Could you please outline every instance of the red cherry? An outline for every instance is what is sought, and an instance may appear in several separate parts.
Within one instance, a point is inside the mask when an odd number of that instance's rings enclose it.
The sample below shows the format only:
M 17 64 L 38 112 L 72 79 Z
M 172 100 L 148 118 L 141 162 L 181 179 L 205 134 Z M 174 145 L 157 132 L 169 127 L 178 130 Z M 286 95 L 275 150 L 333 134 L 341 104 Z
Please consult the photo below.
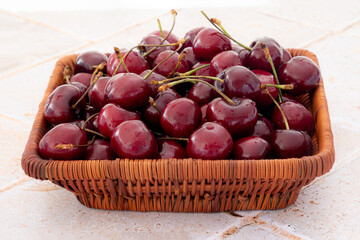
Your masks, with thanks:
M 234 148 L 233 146 L 232 154 L 235 159 L 262 159 L 267 158 L 271 148 L 270 144 L 265 140 L 262 138 L 254 136 L 250 136 L 250 137 L 241 138 L 234 143 Z
M 272 122 L 266 118 L 264 117 L 259 117 L 253 129 L 250 133 L 249 135 L 252 136 L 257 136 L 262 138 L 266 140 L 267 141 L 269 141 L 274 131 L 274 127 Z
M 251 71 L 256 75 L 259 80 L 261 84 L 273 84 L 277 85 L 277 83 L 274 76 L 270 73 L 263 70 L 256 69 Z M 255 101 L 259 107 L 267 107 L 273 104 L 273 100 L 263 91 L 260 91 L 258 96 L 257 96 Z M 272 87 L 268 87 L 267 89 L 274 99 L 277 99 L 279 90 L 277 89 L 279 88 Z
M 74 74 L 81 73 L 79 72 L 93 73 L 94 70 L 96 66 L 104 62 L 108 62 L 108 58 L 105 54 L 95 51 L 87 51 L 89 52 L 82 53 L 78 56 L 75 63 L 75 67 Z
M 92 76 L 92 74 L 88 73 L 78 73 L 74 75 L 73 75 L 70 80 L 70 83 L 78 82 L 81 83 L 86 86 L 87 89 L 90 85 L 90 81 Z
M 146 36 L 141 40 L 140 45 L 147 45 L 145 44 L 154 45 L 159 45 L 163 40 L 163 38 L 159 36 L 153 35 L 150 35 Z M 156 57 L 162 52 L 166 50 L 170 50 L 173 49 L 169 46 L 165 46 L 167 47 L 158 47 L 153 51 L 145 57 L 145 58 L 151 66 L 153 62 Z M 145 47 L 140 47 L 140 49 L 139 50 L 141 55 L 145 55 L 144 54 L 154 48 L 152 47 L 149 46 Z M 169 42 L 165 40 L 163 43 L 163 45 L 167 45 L 170 43 Z
M 90 104 L 98 111 L 99 111 L 105 106 L 107 102 L 107 98 L 105 94 L 105 87 L 110 78 L 111 77 L 100 77 L 89 91 L 88 93 L 89 99 Z
M 120 52 L 123 57 L 124 62 L 128 70 L 133 73 L 139 74 L 146 70 L 150 68 L 149 64 L 148 63 L 138 52 L 132 51 L 125 57 L 126 53 L 127 53 L 127 49 L 121 49 Z M 117 57 L 116 53 L 112 53 L 109 58 L 107 65 L 107 73 L 110 77 L 118 73 L 126 73 L 127 71 L 123 64 L 122 63 L 115 74 L 114 72 L 121 60 Z
M 211 76 L 210 70 L 210 66 L 206 67 L 200 69 L 195 72 L 195 75 L 198 76 Z M 207 64 L 211 63 L 210 62 L 202 61 L 203 62 L 198 62 L 198 63 L 194 65 L 192 69 L 195 69 Z M 214 80 L 205 78 L 198 78 L 204 81 L 208 82 L 212 84 L 214 83 Z
M 185 41 L 183 45 L 183 48 L 192 47 L 193 47 L 193 43 L 196 36 L 203 28 L 204 30 L 204 27 L 200 27 L 192 29 L 186 33 L 184 37 L 185 39 Z
M 144 80 L 149 84 L 150 88 L 150 95 L 153 99 L 154 98 L 157 96 L 158 92 L 158 87 L 162 85 L 157 85 L 151 84 L 153 80 L 154 81 L 161 81 L 166 79 L 167 78 L 157 73 L 153 72 L 152 72 L 149 77 L 148 77 Z M 141 77 L 145 77 L 151 70 L 146 70 L 140 74 Z
M 166 39 L 169 43 L 176 43 L 180 40 L 179 39 L 175 34 L 171 33 L 170 34 Z M 147 35 L 155 35 L 161 37 L 162 37 L 161 34 L 160 30 L 155 30 L 157 31 L 154 31 Z M 167 30 L 163 30 L 163 34 L 164 38 L 168 35 L 169 31 Z M 178 47 L 176 46 L 172 46 L 171 49 L 174 50 Z
M 184 62 L 185 60 L 188 65 L 189 69 L 193 67 L 193 66 L 199 62 L 195 55 L 193 51 L 193 48 L 191 47 L 186 47 L 188 48 L 184 48 L 181 52 L 181 53 L 186 54 L 186 55 L 183 60 Z
M 179 54 L 171 50 L 167 50 L 162 52 L 155 58 L 155 59 L 152 66 L 153 68 L 170 55 L 173 54 L 170 58 L 163 62 L 160 66 L 155 69 L 155 72 L 165 77 L 168 77 L 174 70 L 177 65 L 179 58 Z M 185 61 L 181 61 L 175 72 L 183 73 L 188 71 L 189 69 L 188 65 Z
M 241 60 L 239 56 L 235 51 L 230 50 L 228 51 L 220 52 L 211 60 L 210 64 L 210 68 L 211 76 L 216 76 L 223 71 L 229 68 L 230 67 L 240 65 L 241 67 L 242 63 Z
M 196 83 L 190 90 L 187 97 L 190 99 L 191 99 L 197 103 L 200 107 L 205 104 L 209 103 L 214 97 L 214 93 L 213 88 L 203 83 L 199 82 L 200 83 Z
M 209 104 L 206 104 L 201 107 L 202 119 L 202 123 L 205 123 L 207 121 L 206 118 L 207 109 Z
M 187 157 L 186 151 L 183 146 L 175 141 L 171 140 L 158 140 L 158 146 L 159 150 L 158 157 L 160 159 L 171 159 L 173 158 L 182 159 Z
M 87 147 L 85 158 L 87 160 L 113 160 L 116 158 L 116 154 L 115 153 L 112 149 L 109 142 L 105 140 L 100 139 L 96 139 L 93 143 L 88 146 Z

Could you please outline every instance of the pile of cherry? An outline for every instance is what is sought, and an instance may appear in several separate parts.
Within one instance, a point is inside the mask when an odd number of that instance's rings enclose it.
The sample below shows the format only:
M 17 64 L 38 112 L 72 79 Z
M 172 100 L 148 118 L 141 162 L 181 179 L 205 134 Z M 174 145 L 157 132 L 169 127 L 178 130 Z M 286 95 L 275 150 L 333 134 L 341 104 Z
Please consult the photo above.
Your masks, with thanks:
M 258 38 L 248 46 L 239 43 L 229 35 L 217 19 L 211 19 L 202 13 L 217 29 L 201 27 L 189 30 L 181 40 L 170 31 L 157 30 L 144 37 L 137 46 L 129 50 L 114 48 L 114 53 L 108 54 L 91 51 L 80 54 L 76 60 L 74 73 L 68 66 L 64 71 L 64 83 L 56 88 L 47 99 L 44 110 L 44 115 L 50 130 L 44 135 L 39 144 L 39 153 L 45 159 L 113 159 L 117 158 L 142 159 L 174 158 L 215 159 L 252 159 L 300 157 L 312 155 L 312 142 L 311 137 L 314 133 L 314 122 L 311 112 L 300 103 L 296 97 L 314 90 L 320 82 L 320 71 L 316 64 L 308 58 L 300 56 L 292 57 L 288 51 L 271 38 Z M 175 26 L 176 11 L 172 11 Z

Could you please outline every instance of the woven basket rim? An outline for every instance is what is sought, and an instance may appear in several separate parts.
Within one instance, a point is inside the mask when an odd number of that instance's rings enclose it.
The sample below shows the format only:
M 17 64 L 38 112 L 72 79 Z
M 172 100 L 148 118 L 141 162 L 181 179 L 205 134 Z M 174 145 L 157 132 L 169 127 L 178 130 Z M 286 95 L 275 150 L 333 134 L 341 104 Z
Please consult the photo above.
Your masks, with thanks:
M 317 154 L 300 158 L 276 159 L 246 160 L 222 160 L 180 159 L 147 159 L 154 165 L 158 167 L 175 166 L 181 161 L 185 162 L 192 165 L 197 168 L 201 165 L 207 166 L 212 169 L 216 166 L 220 168 L 208 176 L 199 177 L 199 181 L 204 178 L 209 179 L 223 180 L 224 176 L 228 176 L 225 172 L 234 170 L 240 162 L 246 166 L 246 170 L 238 174 L 232 174 L 232 179 L 244 178 L 261 179 L 283 179 L 296 181 L 302 179 L 313 179 L 328 172 L 331 168 L 335 159 L 335 152 L 333 142 L 333 138 L 323 82 L 322 78 L 320 84 L 313 94 L 317 96 L 317 102 L 313 104 L 313 113 L 316 123 L 316 134 L 319 146 L 319 151 Z M 48 96 L 58 84 L 55 79 L 62 78 L 62 70 L 66 64 L 71 64 L 78 54 L 74 54 L 60 58 L 57 62 L 55 68 L 41 102 L 27 143 L 21 160 L 22 168 L 27 175 L 34 178 L 44 180 L 63 180 L 86 179 L 114 179 L 127 177 L 134 178 L 131 174 L 119 171 L 120 165 L 126 168 L 131 167 L 133 163 L 141 167 L 143 163 L 138 159 L 132 160 L 126 159 L 106 160 L 46 160 L 42 159 L 38 152 L 38 144 L 45 130 L 41 127 L 44 121 L 43 114 L 44 105 Z M 290 165 L 292 169 L 280 171 L 274 173 L 260 172 L 263 164 L 270 167 L 285 162 Z M 293 56 L 307 56 L 319 65 L 316 55 L 308 50 L 300 49 L 288 49 Z M 69 168 L 77 168 L 77 172 L 84 172 L 83 176 L 68 173 L 61 168 L 66 165 L 69 171 Z M 85 173 L 93 171 L 92 177 Z M 93 169 L 101 169 L 95 173 Z M 310 168 L 308 162 L 312 162 L 311 166 Z M 71 162 L 71 166 L 67 165 Z

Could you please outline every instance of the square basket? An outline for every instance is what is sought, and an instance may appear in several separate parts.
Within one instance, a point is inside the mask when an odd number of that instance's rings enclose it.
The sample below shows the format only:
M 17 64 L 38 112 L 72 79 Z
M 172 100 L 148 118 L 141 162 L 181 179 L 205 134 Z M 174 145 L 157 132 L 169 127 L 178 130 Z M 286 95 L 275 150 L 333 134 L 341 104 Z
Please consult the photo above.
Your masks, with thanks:
M 102 209 L 142 211 L 191 212 L 210 212 L 265 209 L 280 209 L 292 204 L 297 198 L 301 188 L 330 170 L 334 162 L 335 158 L 332 133 L 327 103 L 322 79 L 319 86 L 314 92 L 302 95 L 298 98 L 313 114 L 316 126 L 316 132 L 313 138 L 313 155 L 300 158 L 252 160 L 220 160 L 182 159 L 142 159 L 132 160 L 126 159 L 106 160 L 43 160 L 39 154 L 38 149 L 39 142 L 48 129 L 43 115 L 44 107 L 47 98 L 54 89 L 63 82 L 63 71 L 65 66 L 69 66 L 73 69 L 77 55 L 69 55 L 58 60 L 39 108 L 21 161 L 23 170 L 28 176 L 42 180 L 48 180 L 74 193 L 79 202 L 89 207 Z M 307 56 L 318 64 L 316 56 L 307 50 L 297 49 L 288 49 L 293 56 Z

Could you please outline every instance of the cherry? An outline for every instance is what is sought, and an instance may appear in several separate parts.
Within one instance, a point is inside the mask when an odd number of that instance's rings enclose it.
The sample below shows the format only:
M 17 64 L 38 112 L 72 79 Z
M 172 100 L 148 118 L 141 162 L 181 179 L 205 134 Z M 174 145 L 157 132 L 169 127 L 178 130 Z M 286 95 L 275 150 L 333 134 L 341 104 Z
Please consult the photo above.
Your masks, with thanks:
M 226 128 L 232 136 L 239 137 L 247 135 L 252 130 L 256 123 L 258 117 L 258 113 L 255 102 L 247 98 L 237 99 L 234 100 L 235 105 L 231 105 L 222 98 L 216 98 L 210 102 L 208 107 L 206 116 L 207 120 L 212 122 L 216 122 L 220 124 Z
M 188 65 L 189 69 L 193 67 L 193 66 L 199 62 L 196 57 L 195 55 L 192 47 L 186 47 L 188 48 L 184 48 L 181 52 L 183 54 L 185 54 L 184 60 Z
M 233 141 L 231 136 L 229 132 L 222 126 L 216 123 L 212 122 L 206 122 L 198 129 L 192 133 L 187 144 L 186 148 L 188 156 L 192 158 L 211 159 L 223 159 L 227 158 L 230 153 L 233 146 Z
M 230 50 L 228 51 L 220 52 L 211 60 L 210 65 L 210 70 L 211 76 L 216 76 L 223 71 L 229 68 L 230 67 L 240 65 L 241 67 L 242 63 L 241 60 L 239 56 L 235 51 Z
M 267 141 L 262 138 L 255 136 L 251 136 L 249 137 L 241 138 L 234 143 L 234 148 L 233 146 L 232 154 L 235 159 L 247 159 L 245 160 L 254 159 L 262 159 L 267 158 L 271 149 L 270 145 Z
M 260 93 L 261 89 L 260 90 L 261 85 L 259 80 L 255 74 L 248 69 L 242 66 L 233 66 L 224 71 L 217 76 L 225 81 L 222 87 L 221 84 L 223 84 L 218 81 L 215 82 L 215 86 L 220 89 L 224 88 L 223 92 L 230 98 L 235 98 L 246 97 L 251 99 L 255 101 Z
M 294 130 L 290 130 L 282 129 L 280 130 L 276 130 L 273 135 L 270 141 L 271 146 L 274 153 L 276 157 L 281 158 L 299 158 L 303 156 L 308 156 L 312 155 L 312 141 L 309 135 L 305 132 Z
M 90 81 L 92 76 L 92 74 L 88 73 L 78 73 L 74 75 L 73 75 L 70 80 L 70 83 L 78 82 L 81 83 L 86 86 L 87 89 L 90 85 Z
M 139 120 L 130 120 L 122 123 L 116 128 L 111 137 L 110 143 L 112 148 L 117 154 L 121 158 L 141 159 L 148 158 L 152 158 L 156 157 L 157 153 L 157 146 L 156 139 L 143 122 Z
M 211 76 L 210 71 L 210 66 L 199 69 L 195 73 L 195 75 L 198 76 Z M 210 62 L 202 61 L 203 62 L 198 62 L 198 63 L 194 65 L 192 69 L 195 69 L 200 67 L 206 65 L 210 64 Z M 205 78 L 198 78 L 200 79 L 208 82 L 212 84 L 214 83 L 214 80 Z
M 175 35 L 172 33 L 170 33 L 170 34 L 166 39 L 167 42 L 172 43 L 177 43 L 179 40 L 179 38 Z M 162 37 L 161 34 L 160 30 L 155 30 L 157 31 L 154 31 L 147 35 L 155 35 L 161 37 Z M 164 38 L 168 35 L 169 31 L 167 30 L 162 30 Z M 174 50 L 176 49 L 176 46 L 172 46 L 171 49 Z
M 70 84 L 76 87 L 80 90 L 82 94 L 84 94 L 88 88 L 83 84 L 79 82 L 71 82 Z
M 179 59 L 179 55 L 178 53 L 171 50 L 166 50 L 162 52 L 155 58 L 155 59 L 152 66 L 153 68 L 166 58 L 172 54 L 173 54 L 170 58 L 165 61 L 155 69 L 155 72 L 165 77 L 168 77 L 171 73 L 176 72 L 183 73 L 188 71 L 189 69 L 188 65 L 186 61 L 181 61 L 179 65 L 177 66 Z
M 206 118 L 207 109 L 209 104 L 205 104 L 201 107 L 202 119 L 202 123 L 205 123 L 207 121 Z
M 105 94 L 105 87 L 110 78 L 111 77 L 102 77 L 97 80 L 97 81 L 89 91 L 88 94 L 90 104 L 98 111 L 99 111 L 105 106 L 107 102 L 107 98 Z
M 187 97 L 190 99 L 191 99 L 197 103 L 200 107 L 205 104 L 209 103 L 214 97 L 214 93 L 213 89 L 209 86 L 205 84 L 198 82 L 200 83 L 196 83 L 190 90 Z
M 283 94 L 283 102 L 290 101 L 296 102 L 299 103 L 298 99 L 294 96 L 289 94 Z
M 321 77 L 320 71 L 318 67 L 315 62 L 310 59 L 306 57 L 299 56 L 294 57 L 286 63 L 283 64 L 278 71 L 278 75 L 280 83 L 285 84 L 294 84 L 294 89 L 288 92 L 297 95 L 302 94 L 307 92 L 317 87 L 319 84 Z
M 80 89 L 75 86 L 68 84 L 64 84 L 66 85 L 61 85 L 56 88 L 49 96 L 45 104 L 44 111 L 44 116 L 47 121 L 52 124 L 56 124 L 68 122 L 75 120 L 78 116 L 82 108 L 84 108 L 86 103 L 84 98 L 73 110 L 72 106 L 83 94 Z
M 238 54 L 243 50 L 245 49 L 237 44 L 232 44 L 231 47 L 232 45 L 232 50 L 236 52 Z M 248 50 L 247 51 L 248 53 Z
M 287 49 L 283 48 L 282 49 L 283 56 L 282 60 L 282 64 L 287 63 L 292 57 L 290 53 Z
M 262 138 L 266 140 L 267 141 L 269 141 L 274 131 L 274 127 L 272 122 L 268 119 L 264 117 L 258 117 L 258 119 L 253 129 L 250 133 L 249 135 L 252 136 L 257 136 Z
M 112 103 L 108 103 L 110 104 L 105 105 L 101 110 L 98 117 L 98 128 L 101 134 L 102 134 L 107 137 L 111 137 L 112 134 L 116 127 L 123 122 L 129 120 L 140 120 L 140 118 L 138 114 L 137 113 L 128 111 Z
M 256 75 L 259 80 L 261 84 L 272 84 L 276 85 L 277 83 L 273 75 L 270 73 L 263 70 L 256 69 L 251 71 Z M 259 94 L 256 98 L 256 102 L 259 107 L 267 107 L 273 104 L 273 102 L 271 98 L 265 93 L 262 91 L 261 90 Z M 279 89 L 274 87 L 269 87 L 267 88 L 270 94 L 276 99 L 278 96 Z
M 121 49 L 120 52 L 123 58 L 124 63 L 121 64 L 116 73 L 114 73 L 114 72 L 118 66 L 121 61 L 120 60 L 115 52 L 110 55 L 107 65 L 107 73 L 110 77 L 118 73 L 126 73 L 128 69 L 128 71 L 134 73 L 139 74 L 146 70 L 150 68 L 150 67 L 148 63 L 138 52 L 134 51 L 131 51 L 128 55 L 126 49 Z M 125 62 L 125 67 L 124 65 Z
M 109 80 L 105 87 L 105 93 L 109 102 L 117 104 L 122 107 L 128 110 L 133 110 L 139 108 L 143 106 L 148 102 L 150 95 L 150 89 L 149 84 L 145 81 L 143 77 L 133 73 L 122 73 L 114 76 Z
M 175 100 L 174 100 L 167 104 L 161 115 L 161 120 L 160 118 L 161 125 L 163 129 L 169 136 L 176 137 L 189 137 L 195 129 L 197 129 L 201 123 L 202 118 L 201 111 L 199 107 L 193 100 L 185 98 L 180 98 Z
M 287 101 L 279 104 L 281 108 L 284 113 L 290 128 L 295 130 L 306 131 L 311 136 L 314 131 L 314 121 L 311 112 L 304 107 L 301 103 L 291 101 Z M 275 108 L 272 116 L 272 120 L 274 124 L 277 129 L 285 129 L 285 125 L 283 117 L 279 109 Z
M 150 83 L 153 81 L 161 81 L 166 79 L 167 78 L 157 73 L 153 72 L 149 75 L 150 76 L 145 79 L 148 84 L 149 84 L 150 88 L 150 96 L 154 98 L 157 96 L 158 92 L 158 87 L 162 85 L 155 85 Z M 145 77 L 151 70 L 146 70 L 140 74 L 141 77 Z
M 73 124 L 69 123 L 64 123 L 56 126 L 47 132 L 42 138 L 39 143 L 39 152 L 42 157 L 46 159 L 59 159 L 63 160 L 82 159 L 86 151 L 86 147 L 80 146 L 78 145 L 86 145 L 87 141 L 86 134 L 84 130 L 77 126 Z
M 163 40 L 163 38 L 159 36 L 153 35 L 150 35 L 146 36 L 141 40 L 140 45 L 146 45 L 144 44 L 155 45 L 159 45 Z M 158 47 L 145 57 L 145 58 L 148 62 L 151 65 L 157 56 L 163 51 L 173 49 L 169 46 L 166 46 L 162 47 Z M 144 47 L 140 47 L 139 50 L 141 55 L 143 55 L 147 52 L 151 50 L 154 47 L 148 46 Z M 166 45 L 170 43 L 169 42 L 165 40 L 162 45 Z
M 193 45 L 194 52 L 198 59 L 202 60 L 209 61 L 217 54 L 223 51 L 231 50 L 231 45 L 230 40 L 217 30 L 209 28 L 203 28 L 197 35 L 194 40 Z
M 204 29 L 204 27 L 200 27 L 192 29 L 186 33 L 184 37 L 185 39 L 185 41 L 183 45 L 183 48 L 192 47 L 193 47 L 193 43 L 196 36 L 200 31 Z
M 182 145 L 175 141 L 171 140 L 159 140 L 157 141 L 159 150 L 158 157 L 160 159 L 169 159 L 173 158 L 182 159 L 187 157 L 186 151 Z
M 86 161 L 87 160 L 113 160 L 116 158 L 116 154 L 115 153 L 112 149 L 109 142 L 105 140 L 100 139 L 96 139 L 93 143 L 89 142 L 88 144 L 90 144 L 87 148 L 85 156 Z
M 76 74 L 82 72 L 89 73 L 93 73 L 95 67 L 103 62 L 107 62 L 108 61 L 108 57 L 104 54 L 96 51 L 87 51 L 89 52 L 82 53 L 78 56 L 75 63 L 75 67 L 74 74 Z
M 247 49 L 244 48 L 240 50 L 238 54 L 243 66 L 248 67 L 249 67 L 248 63 L 248 59 L 249 53 L 250 53 L 248 49 Z

